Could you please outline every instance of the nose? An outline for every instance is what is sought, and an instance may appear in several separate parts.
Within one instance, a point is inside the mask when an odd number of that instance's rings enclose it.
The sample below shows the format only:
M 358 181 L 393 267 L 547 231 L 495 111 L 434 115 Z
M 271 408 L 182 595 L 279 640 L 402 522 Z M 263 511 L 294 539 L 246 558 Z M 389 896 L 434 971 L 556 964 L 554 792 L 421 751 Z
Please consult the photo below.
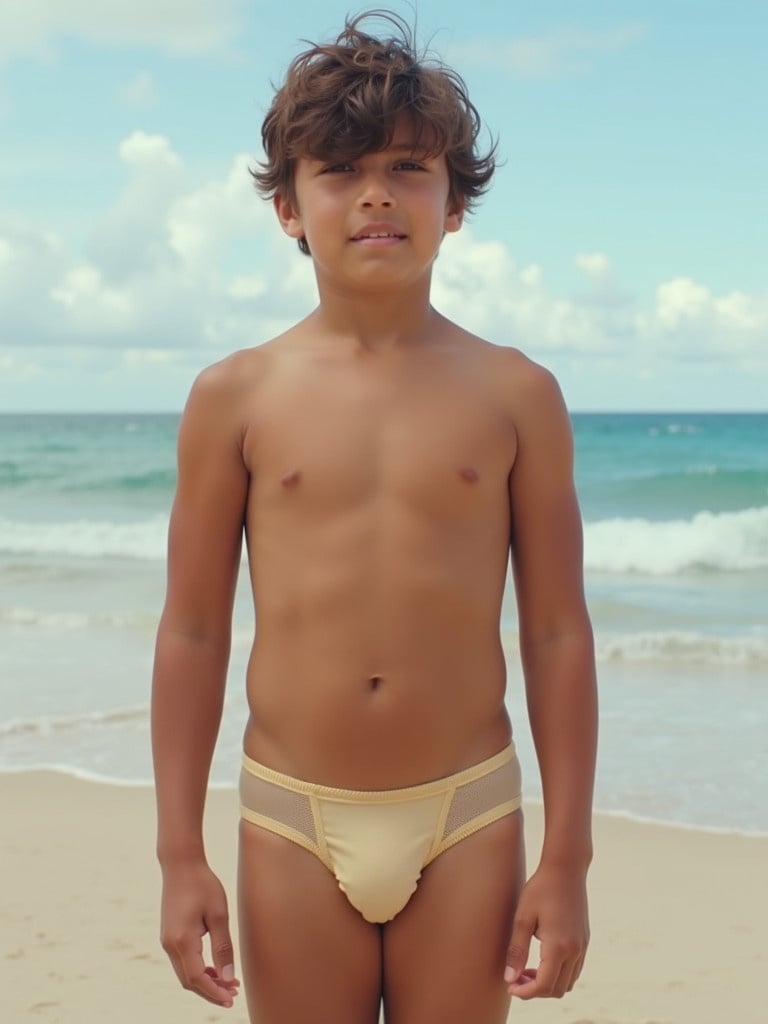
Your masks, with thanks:
M 385 176 L 379 173 L 367 173 L 362 177 L 358 200 L 359 205 L 364 208 L 379 206 L 386 208 L 392 208 L 395 204 L 395 200 Z

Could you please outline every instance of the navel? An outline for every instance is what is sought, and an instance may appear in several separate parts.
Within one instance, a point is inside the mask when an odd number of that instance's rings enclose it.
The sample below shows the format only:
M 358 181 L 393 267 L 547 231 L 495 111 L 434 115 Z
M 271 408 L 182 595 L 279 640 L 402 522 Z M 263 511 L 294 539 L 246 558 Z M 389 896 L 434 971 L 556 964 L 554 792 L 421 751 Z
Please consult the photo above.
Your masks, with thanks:
M 462 466 L 459 470 L 459 474 L 466 482 L 473 483 L 477 482 L 479 479 L 479 475 L 476 469 L 471 466 Z
M 382 677 L 378 675 L 369 676 L 368 683 L 371 691 L 377 691 L 383 681 Z
M 299 481 L 301 477 L 301 472 L 297 469 L 293 469 L 283 475 L 280 481 L 284 487 L 290 487 L 296 485 Z

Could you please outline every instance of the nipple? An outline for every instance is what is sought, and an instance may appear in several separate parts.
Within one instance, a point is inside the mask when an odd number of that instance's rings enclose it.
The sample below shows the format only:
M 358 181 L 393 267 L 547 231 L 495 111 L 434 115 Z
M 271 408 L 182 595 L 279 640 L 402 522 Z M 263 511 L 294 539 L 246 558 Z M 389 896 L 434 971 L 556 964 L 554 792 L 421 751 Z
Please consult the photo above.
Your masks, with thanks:
M 297 469 L 293 469 L 282 476 L 280 481 L 283 486 L 290 487 L 298 483 L 300 479 L 301 475 L 300 471 Z
M 479 475 L 476 469 L 471 466 L 464 466 L 459 469 L 460 476 L 466 481 L 473 484 L 479 480 Z

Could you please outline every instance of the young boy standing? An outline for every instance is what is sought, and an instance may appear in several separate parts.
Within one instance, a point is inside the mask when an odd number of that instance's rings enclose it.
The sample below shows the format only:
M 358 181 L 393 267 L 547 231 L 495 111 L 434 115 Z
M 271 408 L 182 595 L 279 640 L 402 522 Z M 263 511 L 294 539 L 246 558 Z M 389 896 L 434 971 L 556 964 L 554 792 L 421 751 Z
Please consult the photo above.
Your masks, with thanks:
M 170 525 L 168 591 L 158 635 L 153 692 L 153 735 L 163 887 L 162 942 L 183 985 L 225 1007 L 237 991 L 225 893 L 204 858 L 202 820 L 208 774 L 223 703 L 235 585 L 245 533 L 257 629 L 246 678 L 249 707 L 241 782 L 239 909 L 241 958 L 250 1015 L 253 1024 L 376 1024 L 382 999 L 387 1024 L 502 1024 L 513 997 L 563 996 L 579 977 L 588 941 L 586 886 L 596 735 L 596 702 L 591 630 L 583 596 L 580 519 L 572 478 L 572 442 L 568 417 L 554 378 L 515 349 L 493 345 L 449 322 L 430 305 L 430 276 L 445 232 L 455 232 L 493 174 L 493 153 L 477 153 L 479 118 L 455 72 L 416 56 L 406 27 L 393 17 L 394 39 L 376 39 L 355 18 L 332 45 L 316 46 L 295 59 L 263 125 L 266 162 L 254 176 L 286 232 L 314 262 L 320 304 L 306 319 L 266 344 L 238 352 L 201 373 L 192 390 L 180 426 L 178 486 Z M 500 639 L 500 610 L 510 549 L 518 603 L 520 640 L 531 726 L 543 781 L 546 832 L 538 866 L 526 882 L 519 769 L 504 701 L 505 661 Z M 526 968 L 532 936 L 542 943 L 538 968 Z M 204 965 L 203 938 L 208 932 L 213 964 Z

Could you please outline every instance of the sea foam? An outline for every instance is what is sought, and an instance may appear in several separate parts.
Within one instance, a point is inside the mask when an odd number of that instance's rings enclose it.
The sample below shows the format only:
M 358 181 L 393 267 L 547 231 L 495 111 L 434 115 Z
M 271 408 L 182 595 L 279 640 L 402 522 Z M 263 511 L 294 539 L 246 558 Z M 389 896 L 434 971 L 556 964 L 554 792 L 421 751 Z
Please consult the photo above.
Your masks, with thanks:
M 598 572 L 631 572 L 655 575 L 670 575 L 699 570 L 730 572 L 768 569 L 768 506 L 733 512 L 700 512 L 689 519 L 654 521 L 646 519 L 614 518 L 585 524 L 585 569 Z
M 699 570 L 730 572 L 768 569 L 768 510 L 767 506 L 734 512 L 700 512 L 689 519 L 655 521 L 643 518 L 613 518 L 585 523 L 585 568 L 589 571 L 612 573 L 640 573 L 654 575 L 670 575 Z M 22 522 L 0 518 L 0 552 L 12 554 L 73 556 L 82 558 L 121 557 L 146 560 L 165 559 L 168 516 L 158 515 L 149 519 L 135 522 L 117 522 L 79 519 L 69 522 Z
M 166 552 L 166 539 L 168 527 L 168 516 L 158 515 L 143 521 L 118 523 L 109 521 L 79 519 L 68 522 L 24 522 L 0 519 L 0 552 L 31 555 L 66 555 L 84 558 L 117 557 L 151 560 L 164 559 Z
M 671 663 L 681 665 L 704 665 L 715 667 L 765 668 L 768 664 L 768 637 L 730 636 L 709 635 L 679 631 L 648 631 L 625 634 L 598 632 L 595 639 L 596 657 L 599 662 L 644 662 Z

